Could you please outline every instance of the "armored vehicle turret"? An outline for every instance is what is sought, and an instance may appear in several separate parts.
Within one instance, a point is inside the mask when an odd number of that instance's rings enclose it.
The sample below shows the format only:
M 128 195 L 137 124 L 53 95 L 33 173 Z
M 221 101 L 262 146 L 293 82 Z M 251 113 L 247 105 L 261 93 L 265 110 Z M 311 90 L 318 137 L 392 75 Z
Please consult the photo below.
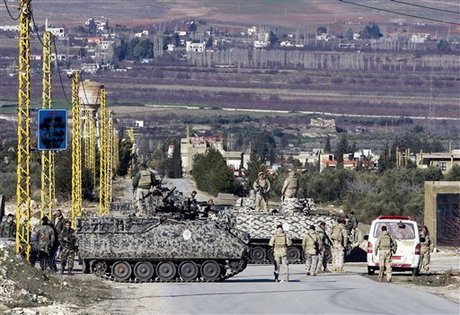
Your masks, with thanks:
M 78 218 L 76 228 L 80 257 L 84 263 L 84 269 L 86 273 L 92 272 L 98 276 L 121 282 L 129 281 L 142 282 L 159 281 L 163 282 L 176 281 L 204 281 L 208 282 L 221 281 L 231 277 L 244 270 L 247 264 L 249 237 L 247 233 L 226 227 L 217 222 L 209 220 L 180 220 L 173 217 L 167 217 L 156 215 L 141 217 L 114 214 L 108 217 L 90 218 Z

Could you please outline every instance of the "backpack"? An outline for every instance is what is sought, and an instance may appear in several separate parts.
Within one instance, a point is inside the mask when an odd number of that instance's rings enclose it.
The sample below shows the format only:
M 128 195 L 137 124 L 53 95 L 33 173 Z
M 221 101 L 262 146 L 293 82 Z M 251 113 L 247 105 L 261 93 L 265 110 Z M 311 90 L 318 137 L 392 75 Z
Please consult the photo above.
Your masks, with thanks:
M 341 231 L 340 227 L 336 225 L 336 226 L 333 227 L 331 235 L 331 239 L 337 241 L 341 241 Z

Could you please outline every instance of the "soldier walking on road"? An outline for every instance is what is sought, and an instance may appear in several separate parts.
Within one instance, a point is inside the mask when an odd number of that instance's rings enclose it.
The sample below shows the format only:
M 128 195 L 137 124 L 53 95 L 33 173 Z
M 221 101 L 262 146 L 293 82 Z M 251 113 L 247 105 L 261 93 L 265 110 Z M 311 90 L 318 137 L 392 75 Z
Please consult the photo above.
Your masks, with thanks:
M 333 271 L 339 272 L 343 272 L 344 256 L 344 251 L 348 244 L 348 234 L 345 225 L 345 219 L 339 219 L 334 227 L 333 227 L 331 235 L 331 239 L 333 243 L 332 251 L 333 263 Z
M 256 211 L 266 211 L 267 209 L 267 204 L 268 194 L 271 188 L 270 183 L 265 177 L 264 173 L 259 171 L 258 175 L 258 179 L 254 182 L 253 187 L 254 190 L 256 195 L 255 208 Z
M 287 257 L 287 248 L 292 245 L 292 241 L 290 239 L 286 234 L 283 229 L 282 225 L 277 225 L 276 233 L 270 240 L 269 245 L 274 248 L 274 267 L 275 269 L 274 274 L 275 278 L 275 282 L 279 282 L 279 275 L 282 268 L 283 276 L 285 281 L 288 282 L 289 280 L 289 267 Z
M 296 197 L 298 190 L 299 185 L 297 176 L 295 172 L 295 171 L 290 169 L 288 175 L 288 176 L 284 182 L 281 192 L 283 197 L 283 200 L 287 198 L 296 198 Z
M 44 216 L 41 221 L 42 225 L 38 228 L 36 232 L 37 242 L 38 251 L 39 251 L 38 257 L 40 262 L 40 266 L 42 271 L 46 271 L 49 262 L 50 254 L 53 245 L 55 240 L 55 232 L 53 228 L 49 224 L 48 216 Z
M 397 245 L 395 241 L 390 235 L 387 230 L 387 226 L 381 226 L 381 233 L 378 238 L 376 242 L 375 249 L 375 255 L 379 254 L 378 255 L 379 259 L 379 276 L 378 274 L 379 281 L 383 281 L 384 271 L 386 274 L 387 282 L 391 282 L 392 274 L 392 269 L 391 265 L 393 253 L 396 253 Z
M 318 272 L 330 272 L 327 268 L 327 260 L 329 255 L 330 257 L 331 251 L 332 242 L 331 240 L 327 234 L 326 229 L 326 223 L 324 222 L 320 222 L 318 230 L 318 234 L 321 251 L 318 260 L 319 258 L 318 269 L 317 267 Z
M 61 267 L 61 276 L 65 270 L 66 264 L 68 264 L 68 275 L 72 275 L 74 265 L 74 261 L 77 248 L 76 243 L 76 237 L 74 231 L 71 227 L 70 221 L 66 221 L 65 226 L 59 236 L 59 240 L 62 247 L 62 251 L 61 258 L 62 256 Z
M 428 272 L 429 270 L 430 258 L 431 254 L 434 250 L 434 242 L 433 238 L 429 232 L 427 226 L 423 226 L 422 231 L 420 236 L 421 248 L 421 255 L 422 267 L 423 271 Z
M 307 275 L 316 276 L 316 272 L 318 261 L 318 256 L 321 250 L 318 234 L 315 230 L 315 226 L 311 225 L 308 231 L 303 240 L 302 244 L 304 251 L 306 254 L 306 267 L 305 265 Z

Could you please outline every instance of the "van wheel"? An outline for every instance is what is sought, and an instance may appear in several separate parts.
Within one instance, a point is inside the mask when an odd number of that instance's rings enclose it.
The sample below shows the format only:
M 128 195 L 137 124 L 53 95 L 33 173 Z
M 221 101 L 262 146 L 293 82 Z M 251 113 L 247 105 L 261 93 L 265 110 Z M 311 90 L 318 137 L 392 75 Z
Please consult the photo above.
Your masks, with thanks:
M 375 269 L 374 269 L 370 267 L 368 267 L 368 275 L 374 275 L 375 273 Z
M 419 268 L 417 266 L 416 268 L 412 268 L 412 277 L 418 276 L 420 272 Z

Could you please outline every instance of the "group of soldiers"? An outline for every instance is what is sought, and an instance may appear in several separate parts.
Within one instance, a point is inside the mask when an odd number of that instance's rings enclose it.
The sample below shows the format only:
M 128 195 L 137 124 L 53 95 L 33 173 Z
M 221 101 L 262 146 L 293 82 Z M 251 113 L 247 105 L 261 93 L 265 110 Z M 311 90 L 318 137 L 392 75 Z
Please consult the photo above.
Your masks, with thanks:
M 32 265 L 35 265 L 36 261 L 39 262 L 41 270 L 45 271 L 49 268 L 57 273 L 56 257 L 59 256 L 61 260 L 61 268 L 60 273 L 63 275 L 67 265 L 69 275 L 73 274 L 74 261 L 77 250 L 77 246 L 75 232 L 71 227 L 71 222 L 63 217 L 61 210 L 57 210 L 54 214 L 54 221 L 50 221 L 47 216 L 43 216 L 41 220 L 41 224 L 33 230 L 31 240 L 33 251 L 31 258 Z
M 338 219 L 337 223 L 332 229 L 330 237 L 326 230 L 326 222 L 320 222 L 318 229 L 313 225 L 311 225 L 303 239 L 302 246 L 306 256 L 306 263 L 305 268 L 307 276 L 316 276 L 317 273 L 324 272 L 330 272 L 327 267 L 328 253 L 332 253 L 332 267 L 334 272 L 343 272 L 344 256 L 345 249 L 348 245 L 349 235 L 344 219 Z M 289 266 L 287 258 L 287 248 L 293 243 L 284 230 L 282 225 L 278 224 L 274 235 L 268 244 L 274 248 L 274 265 L 275 269 L 274 273 L 276 282 L 283 281 L 289 281 Z M 284 279 L 279 279 L 281 272 Z

